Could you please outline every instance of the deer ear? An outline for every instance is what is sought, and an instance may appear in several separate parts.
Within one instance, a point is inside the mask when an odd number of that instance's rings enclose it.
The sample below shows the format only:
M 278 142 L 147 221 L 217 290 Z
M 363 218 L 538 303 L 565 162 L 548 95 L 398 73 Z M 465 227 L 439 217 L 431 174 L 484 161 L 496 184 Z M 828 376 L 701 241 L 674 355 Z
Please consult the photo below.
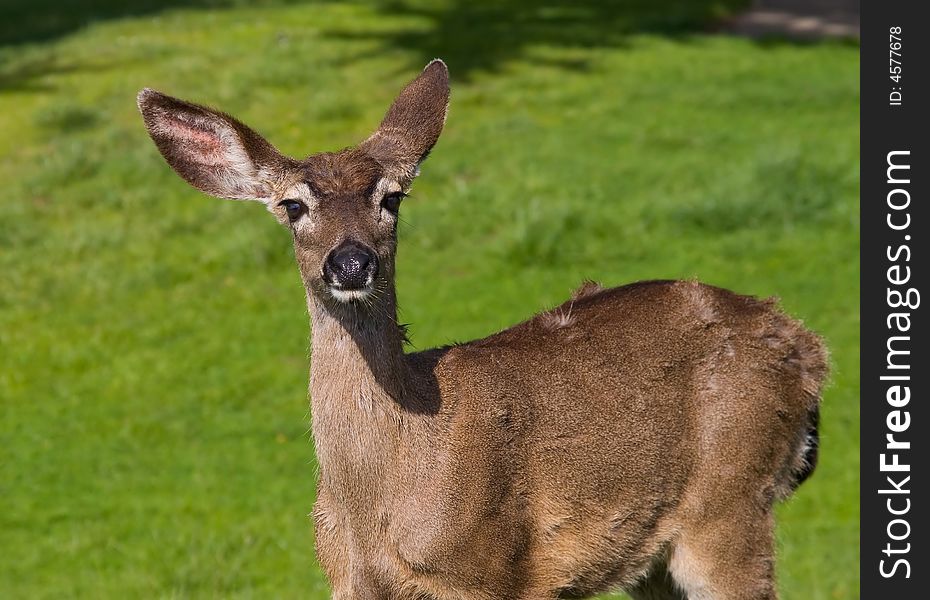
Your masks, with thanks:
M 138 94 L 138 105 L 150 136 L 169 165 L 183 178 L 196 188 L 208 194 L 222 198 L 267 200 L 272 194 L 272 183 L 279 178 L 290 159 L 283 156 L 260 135 L 231 117 L 212 109 L 183 101 L 146 88 Z
M 448 69 L 442 60 L 436 59 L 427 65 L 421 74 L 403 89 L 390 108 L 376 132 L 360 146 L 400 180 L 412 180 L 418 172 L 418 168 L 438 139 L 445 121 L 450 94 Z

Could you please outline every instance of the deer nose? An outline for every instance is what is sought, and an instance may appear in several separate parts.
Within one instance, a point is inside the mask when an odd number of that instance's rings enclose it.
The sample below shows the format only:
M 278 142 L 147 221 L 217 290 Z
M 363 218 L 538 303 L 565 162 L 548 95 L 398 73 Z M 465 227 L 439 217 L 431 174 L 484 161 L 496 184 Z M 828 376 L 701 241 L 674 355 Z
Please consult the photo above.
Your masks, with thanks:
M 325 261 L 323 271 L 324 279 L 330 284 L 343 289 L 360 289 L 370 284 L 377 271 L 377 257 L 373 251 L 360 243 L 352 241 L 345 241 L 330 252 Z

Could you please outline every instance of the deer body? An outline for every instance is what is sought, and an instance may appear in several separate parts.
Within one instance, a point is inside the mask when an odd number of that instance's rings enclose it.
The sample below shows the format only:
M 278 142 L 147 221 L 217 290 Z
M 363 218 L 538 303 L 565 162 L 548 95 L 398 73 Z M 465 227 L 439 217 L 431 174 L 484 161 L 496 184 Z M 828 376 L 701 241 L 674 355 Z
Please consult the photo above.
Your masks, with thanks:
M 405 392 L 400 402 L 371 377 L 359 385 L 332 390 L 328 381 L 318 384 L 317 368 L 329 373 L 330 360 L 343 360 L 329 345 L 325 357 L 311 363 L 314 430 L 321 468 L 320 497 L 316 510 L 318 555 L 333 579 L 345 583 L 346 597 L 527 598 L 580 597 L 620 586 L 631 588 L 690 535 L 705 538 L 704 520 L 735 519 L 725 537 L 747 538 L 754 551 L 771 546 L 771 502 L 790 493 L 805 467 L 803 453 L 824 365 L 818 340 L 766 303 L 693 282 L 645 282 L 611 290 L 587 289 L 565 305 L 491 337 L 458 346 L 404 356 Z M 358 470 L 359 456 L 371 457 L 374 468 Z M 766 559 L 754 567 L 764 575 L 772 566 Z M 720 549 L 701 540 L 699 551 Z
M 483 340 L 411 354 L 403 352 L 404 332 L 397 324 L 394 267 L 397 204 L 441 131 L 449 94 L 446 67 L 436 60 L 402 92 L 376 133 L 359 147 L 297 161 L 283 157 L 255 133 L 226 115 L 145 90 L 139 98 L 148 129 L 168 162 L 193 185 L 216 196 L 261 199 L 292 232 L 311 317 L 311 414 L 320 475 L 314 512 L 317 554 L 338 599 L 577 599 L 622 586 L 639 599 L 775 599 L 772 505 L 790 494 L 814 467 L 820 387 L 828 369 L 821 340 L 775 308 L 774 304 L 694 282 L 654 281 L 605 290 L 589 282 L 563 305 Z

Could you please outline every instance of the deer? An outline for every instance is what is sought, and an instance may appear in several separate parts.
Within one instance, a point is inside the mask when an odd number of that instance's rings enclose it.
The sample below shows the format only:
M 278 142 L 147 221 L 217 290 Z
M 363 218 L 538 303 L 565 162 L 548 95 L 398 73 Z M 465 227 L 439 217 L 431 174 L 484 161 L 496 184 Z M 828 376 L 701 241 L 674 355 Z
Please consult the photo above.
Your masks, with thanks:
M 357 145 L 296 160 L 280 153 L 261 135 L 229 115 L 146 88 L 137 97 L 146 129 L 166 162 L 193 187 L 216 198 L 258 200 L 290 231 L 310 319 L 309 399 L 318 477 L 313 514 L 316 554 L 336 599 L 539 600 L 587 597 L 610 590 L 626 590 L 634 599 L 754 600 L 776 599 L 773 505 L 789 497 L 812 472 L 817 462 L 819 408 L 829 360 L 821 338 L 781 311 L 775 299 L 758 299 L 692 280 L 642 281 L 609 289 L 587 280 L 565 303 L 484 339 L 407 353 L 405 327 L 398 323 L 395 285 L 398 215 L 403 200 L 445 125 L 450 95 L 449 71 L 438 58 L 402 89 L 373 134 Z

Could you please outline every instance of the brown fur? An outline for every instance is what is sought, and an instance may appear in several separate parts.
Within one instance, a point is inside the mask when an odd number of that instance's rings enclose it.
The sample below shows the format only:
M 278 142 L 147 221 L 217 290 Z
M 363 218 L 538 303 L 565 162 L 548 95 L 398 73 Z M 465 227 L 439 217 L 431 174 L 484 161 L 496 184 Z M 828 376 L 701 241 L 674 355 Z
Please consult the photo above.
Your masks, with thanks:
M 775 599 L 772 506 L 809 474 L 820 392 L 828 367 L 821 340 L 767 302 L 692 281 L 647 281 L 607 290 L 589 281 L 563 305 L 483 340 L 405 355 L 403 330 L 397 323 L 393 277 L 397 220 L 379 205 L 384 194 L 406 188 L 441 132 L 449 96 L 446 66 L 435 60 L 401 94 L 376 133 L 359 147 L 297 161 L 279 156 L 258 135 L 225 115 L 146 90 L 139 97 L 147 128 L 170 164 L 199 189 L 224 197 L 239 197 L 248 189 L 291 229 L 311 317 L 311 411 L 320 475 L 315 513 L 317 554 L 338 599 L 531 599 L 580 598 L 622 586 L 640 600 L 684 599 Z M 321 277 L 321 266 L 330 250 L 348 239 L 374 249 L 380 265 L 372 292 L 359 301 L 341 303 Z M 277 201 L 298 198 L 307 208 L 307 214 L 291 223 Z

